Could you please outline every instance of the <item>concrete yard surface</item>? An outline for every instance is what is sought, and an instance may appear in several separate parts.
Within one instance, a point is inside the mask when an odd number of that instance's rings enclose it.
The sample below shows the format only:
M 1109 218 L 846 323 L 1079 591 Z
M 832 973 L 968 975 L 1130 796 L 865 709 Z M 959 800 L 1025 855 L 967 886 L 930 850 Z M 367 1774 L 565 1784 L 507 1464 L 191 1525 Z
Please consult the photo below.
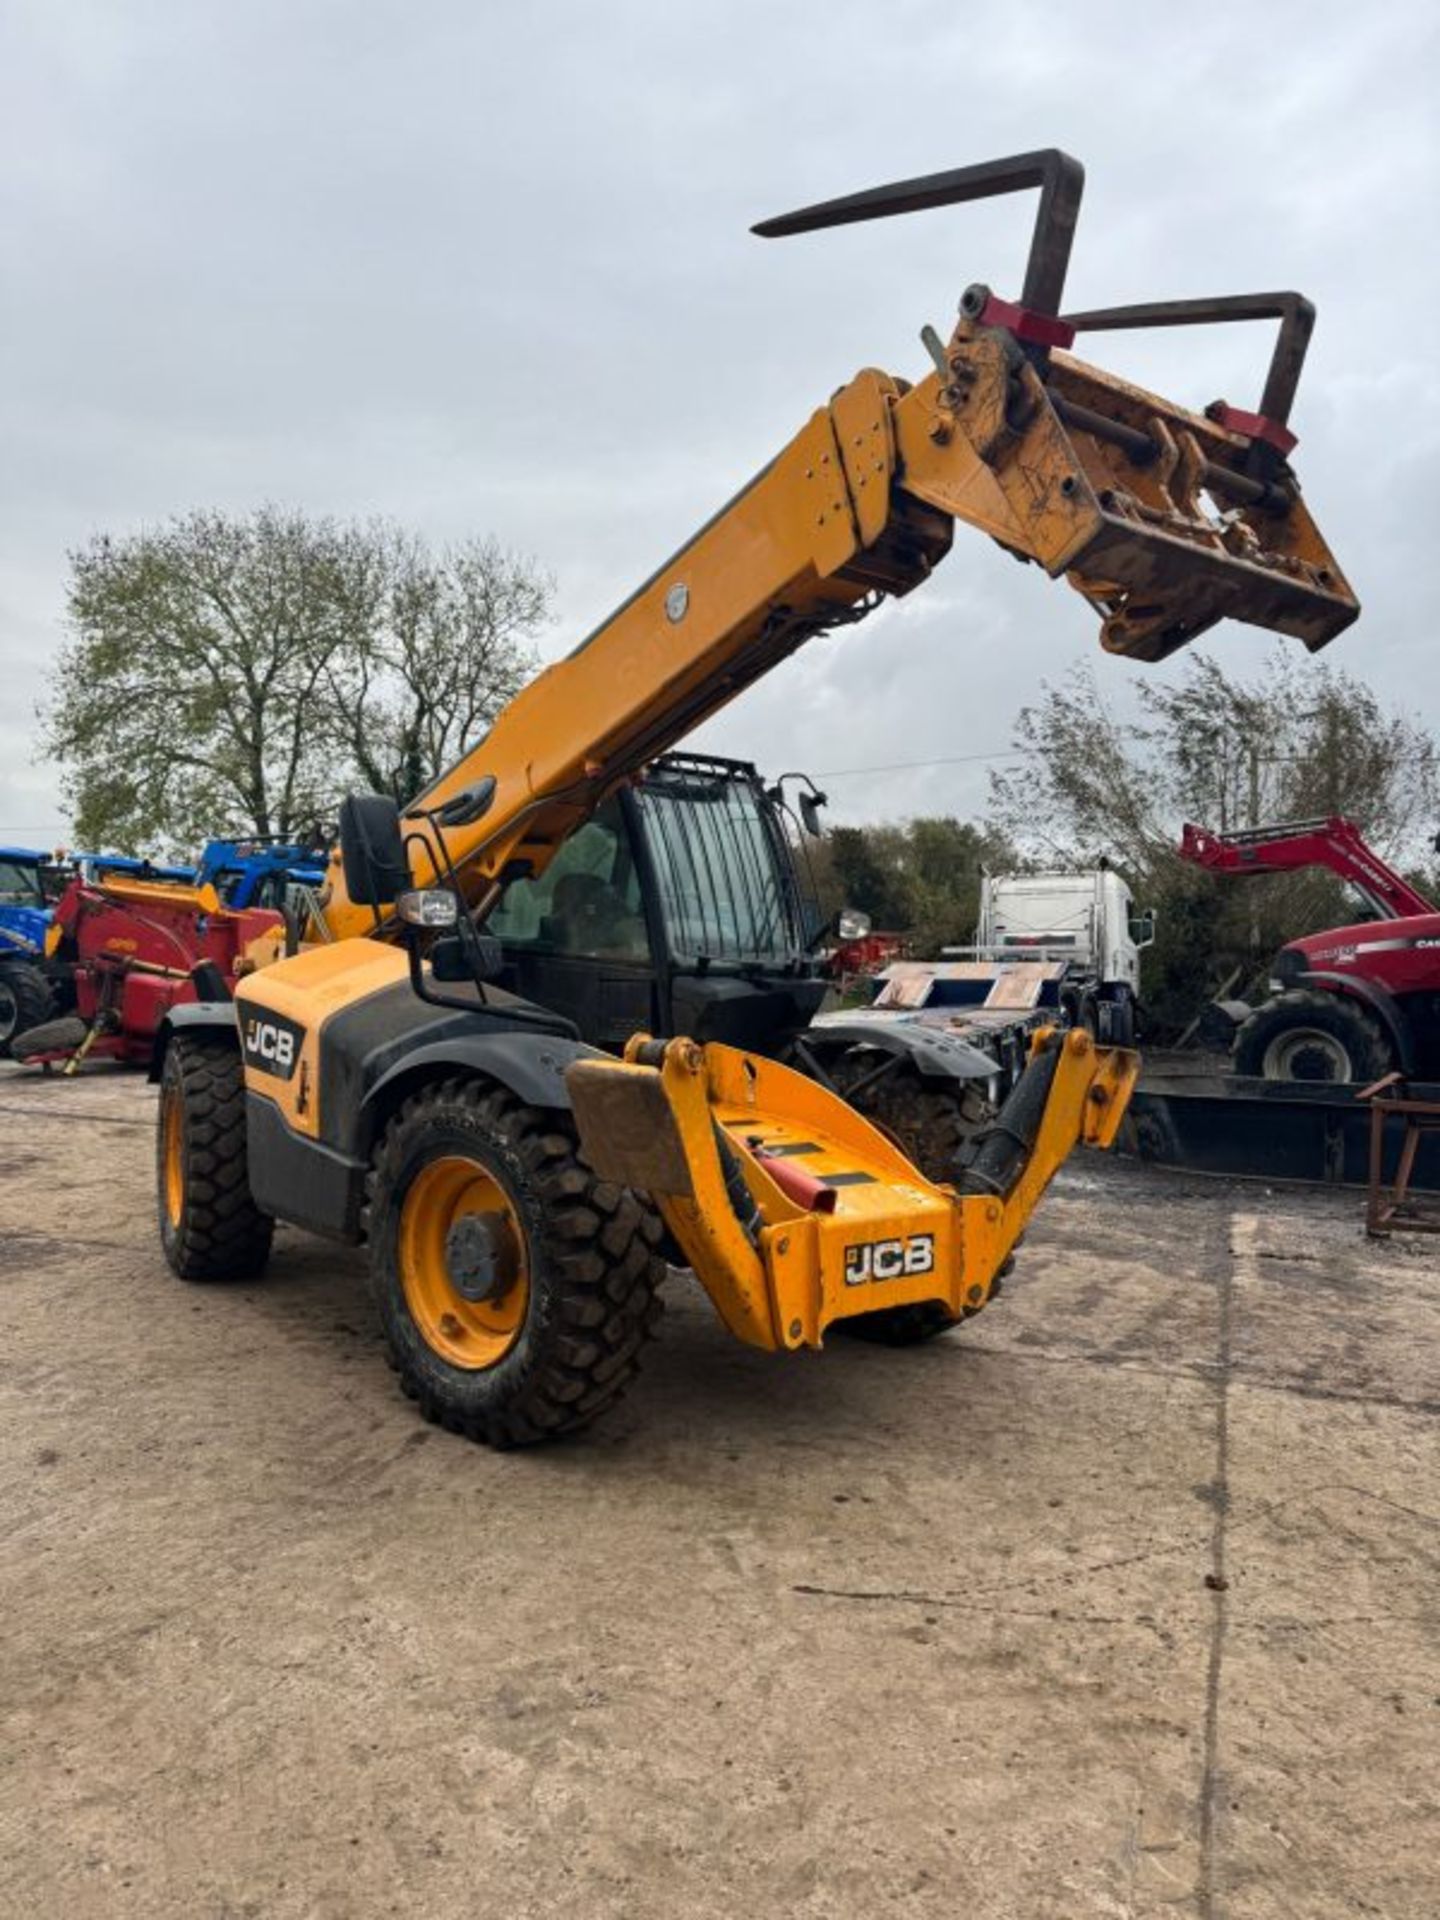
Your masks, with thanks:
M 1209 1184 L 1077 1155 L 1034 1222 L 1004 1296 L 962 1332 L 910 1353 L 833 1340 L 826 1353 L 779 1359 L 739 1347 L 680 1275 L 640 1385 L 598 1428 L 551 1449 L 494 1455 L 425 1425 L 398 1392 L 375 1333 L 361 1255 L 283 1231 L 266 1281 L 227 1288 L 182 1285 L 161 1261 L 152 1217 L 153 1089 L 105 1068 L 68 1080 L 0 1067 L 0 1913 L 112 1920 L 365 1920 L 377 1916 L 1014 1920 L 1197 1916 L 1202 1920 L 1431 1920 L 1440 1909 L 1440 1500 L 1435 1451 L 1440 1369 L 1436 1242 L 1364 1240 L 1359 1196 Z

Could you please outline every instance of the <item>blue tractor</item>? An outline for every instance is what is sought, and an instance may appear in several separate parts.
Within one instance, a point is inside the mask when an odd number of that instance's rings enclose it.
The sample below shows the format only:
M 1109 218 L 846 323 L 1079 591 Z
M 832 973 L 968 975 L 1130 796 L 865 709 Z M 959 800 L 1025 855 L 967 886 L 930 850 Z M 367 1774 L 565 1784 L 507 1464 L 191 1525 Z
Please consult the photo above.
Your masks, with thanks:
M 48 1020 L 62 1005 L 47 972 L 45 946 L 55 901 L 73 871 L 44 851 L 0 845 L 0 1057 L 8 1056 L 10 1040 L 19 1032 Z
M 212 884 L 224 905 L 231 908 L 267 907 L 290 915 L 301 905 L 296 891 L 318 889 L 324 881 L 329 845 L 310 845 L 261 839 L 240 840 L 213 840 L 206 845 L 197 868 L 185 877 L 195 885 Z

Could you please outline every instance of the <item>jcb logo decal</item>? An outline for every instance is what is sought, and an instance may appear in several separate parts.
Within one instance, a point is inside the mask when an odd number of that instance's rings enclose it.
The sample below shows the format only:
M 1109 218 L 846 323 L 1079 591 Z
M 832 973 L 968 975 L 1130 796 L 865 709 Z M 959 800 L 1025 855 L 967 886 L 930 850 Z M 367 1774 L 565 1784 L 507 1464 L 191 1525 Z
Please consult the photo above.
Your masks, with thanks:
M 298 1060 L 300 1045 L 304 1037 L 304 1029 L 277 1016 L 246 1014 L 243 1023 L 243 1049 L 246 1066 L 285 1080 L 293 1076 Z
M 918 1235 L 903 1240 L 897 1239 L 858 1244 L 846 1248 L 844 1276 L 847 1285 L 856 1286 L 873 1282 L 880 1282 L 929 1273 L 934 1270 L 934 1243 L 931 1235 Z

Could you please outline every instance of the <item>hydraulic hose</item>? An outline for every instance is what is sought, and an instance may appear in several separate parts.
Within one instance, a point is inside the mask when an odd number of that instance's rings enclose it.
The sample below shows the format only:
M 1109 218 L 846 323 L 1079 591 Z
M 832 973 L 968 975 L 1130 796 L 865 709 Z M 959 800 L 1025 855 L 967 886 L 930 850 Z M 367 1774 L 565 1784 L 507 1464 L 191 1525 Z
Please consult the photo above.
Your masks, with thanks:
M 1052 1031 L 1039 1053 L 1033 1057 L 994 1120 L 973 1137 L 967 1148 L 955 1185 L 960 1192 L 1006 1198 L 1022 1174 L 1036 1142 L 1060 1060 L 1064 1034 Z

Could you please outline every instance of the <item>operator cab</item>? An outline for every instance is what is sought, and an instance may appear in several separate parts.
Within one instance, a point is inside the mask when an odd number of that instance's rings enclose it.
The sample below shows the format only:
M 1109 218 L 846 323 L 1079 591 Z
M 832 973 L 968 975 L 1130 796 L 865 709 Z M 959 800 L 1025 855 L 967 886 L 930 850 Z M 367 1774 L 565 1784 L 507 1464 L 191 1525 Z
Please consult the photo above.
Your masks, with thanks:
M 485 926 L 504 945 L 503 983 L 525 998 L 563 1012 L 595 1043 L 618 1049 L 635 1030 L 770 1050 L 807 1025 L 826 992 L 811 950 L 820 925 L 809 887 L 804 884 L 780 807 L 751 764 L 708 756 L 674 754 L 655 762 L 639 786 L 621 790 L 563 844 L 540 877 L 512 881 Z

